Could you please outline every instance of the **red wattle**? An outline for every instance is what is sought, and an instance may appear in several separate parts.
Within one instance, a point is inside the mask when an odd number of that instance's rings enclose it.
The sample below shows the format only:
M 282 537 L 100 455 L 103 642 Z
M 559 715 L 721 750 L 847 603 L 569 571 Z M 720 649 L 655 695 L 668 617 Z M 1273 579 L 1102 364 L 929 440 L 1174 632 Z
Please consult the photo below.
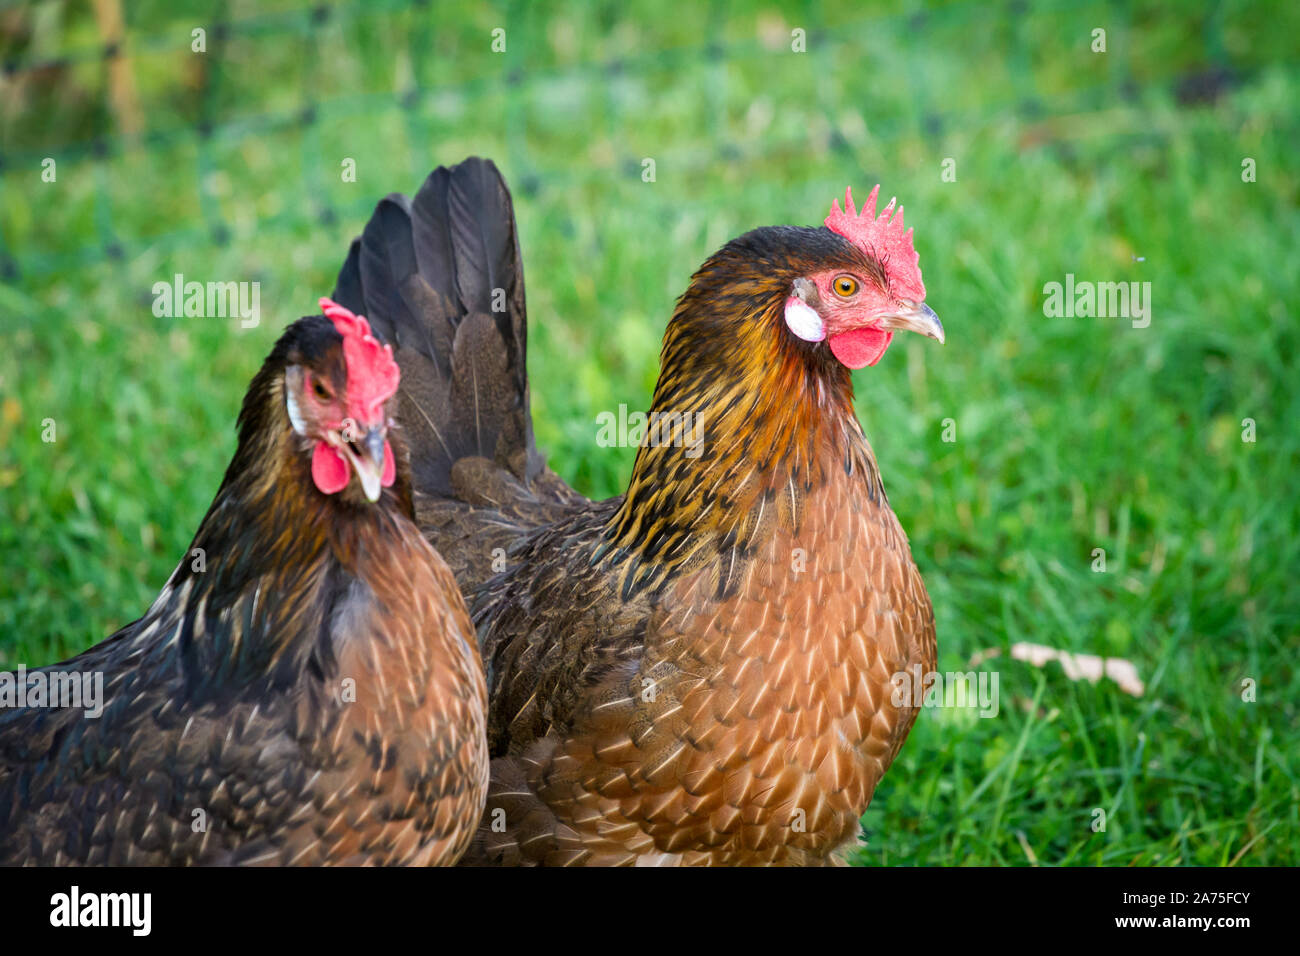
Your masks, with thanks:
M 828 342 L 831 351 L 840 362 L 851 369 L 858 369 L 868 366 L 874 366 L 885 352 L 892 338 L 892 331 L 863 327 L 830 336 Z
M 350 478 L 349 464 L 340 454 L 324 442 L 318 442 L 315 447 L 312 460 L 312 475 L 314 483 L 322 493 L 333 494 L 342 490 L 348 485 Z
M 395 480 L 395 458 L 389 442 L 385 441 L 384 450 L 384 464 L 381 477 L 381 485 L 384 487 L 391 487 Z

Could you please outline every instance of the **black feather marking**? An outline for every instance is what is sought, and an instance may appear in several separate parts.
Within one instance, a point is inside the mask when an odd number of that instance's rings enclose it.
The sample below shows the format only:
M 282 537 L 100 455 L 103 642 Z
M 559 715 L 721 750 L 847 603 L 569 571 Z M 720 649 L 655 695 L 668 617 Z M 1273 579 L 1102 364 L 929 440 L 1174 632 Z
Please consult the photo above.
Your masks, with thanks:
M 402 374 L 400 422 L 405 429 L 415 489 L 439 498 L 453 498 L 452 468 L 459 459 L 478 455 L 508 469 L 518 480 L 532 480 L 544 466 L 533 442 L 525 365 L 526 331 L 521 270 L 511 197 L 494 163 L 473 157 L 454 167 L 434 170 L 412 201 L 395 194 L 380 202 L 339 276 L 336 292 L 360 303 L 377 334 L 393 346 Z
M 359 237 L 351 243 L 348 256 L 340 272 L 331 298 L 339 304 L 358 314 L 364 314 L 365 307 L 360 268 L 360 253 L 361 241 Z
M 450 171 L 445 167 L 440 167 L 429 175 L 412 203 L 412 226 L 419 273 L 426 278 L 435 280 L 433 287 L 449 297 L 454 311 L 447 316 L 457 324 L 466 307 L 455 293 L 456 262 L 448 227 L 448 215 L 446 201 Z
M 398 194 L 392 194 L 379 203 L 361 238 L 360 267 L 365 303 L 364 312 L 372 327 L 385 342 L 396 343 L 398 326 L 410 320 L 400 290 L 404 278 L 415 271 L 415 255 L 410 226 L 409 200 Z

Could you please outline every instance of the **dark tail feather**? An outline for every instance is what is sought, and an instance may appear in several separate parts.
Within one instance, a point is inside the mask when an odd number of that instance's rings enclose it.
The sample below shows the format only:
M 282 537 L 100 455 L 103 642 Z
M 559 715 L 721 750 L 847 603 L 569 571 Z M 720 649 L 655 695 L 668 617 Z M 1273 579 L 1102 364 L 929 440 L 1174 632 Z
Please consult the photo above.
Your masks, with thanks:
M 413 200 L 394 193 L 380 202 L 360 238 L 355 240 L 337 281 L 334 300 L 367 318 L 379 338 L 392 345 L 402 372 L 399 417 L 409 449 L 415 489 L 443 497 L 452 495 L 452 466 L 463 457 L 487 458 L 529 482 L 544 468 L 533 439 L 526 368 L 526 323 L 522 269 L 510 194 L 496 166 L 489 160 L 471 158 L 451 168 L 440 167 L 431 173 Z

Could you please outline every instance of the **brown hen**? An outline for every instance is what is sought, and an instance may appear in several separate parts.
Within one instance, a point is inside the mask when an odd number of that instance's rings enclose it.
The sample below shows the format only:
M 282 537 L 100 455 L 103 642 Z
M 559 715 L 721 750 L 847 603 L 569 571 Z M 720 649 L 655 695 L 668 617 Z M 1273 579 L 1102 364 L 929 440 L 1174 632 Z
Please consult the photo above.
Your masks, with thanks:
M 626 495 L 594 504 L 574 492 L 545 467 L 533 444 L 525 363 L 525 314 L 522 275 L 509 192 L 492 163 L 473 159 L 433 173 L 413 200 L 394 194 L 381 203 L 340 274 L 336 298 L 368 314 L 404 369 L 398 416 L 411 443 L 417 522 L 450 563 L 472 607 L 488 674 L 492 783 L 482 824 L 465 863 L 564 865 L 821 864 L 855 843 L 861 816 L 917 716 L 913 701 L 893 695 L 895 674 L 934 668 L 935 630 L 930 602 L 853 409 L 849 369 L 875 363 L 898 328 L 943 339 L 942 327 L 928 306 L 901 210 L 834 210 L 823 228 L 765 227 L 730 242 L 699 269 L 668 322 L 650 418 Z
M 144 617 L 72 660 L 23 675 L 28 706 L 0 709 L 0 864 L 451 864 L 465 850 L 480 816 L 487 782 L 484 680 L 467 611 L 451 573 L 412 523 L 408 472 L 389 439 L 389 404 L 399 376 L 390 354 L 370 335 L 364 321 L 322 299 L 326 314 L 305 318 L 289 326 L 251 383 L 240 414 L 238 448 L 214 501 L 179 566 Z M 102 680 L 102 696 L 91 708 L 31 695 L 40 687 L 54 688 Z

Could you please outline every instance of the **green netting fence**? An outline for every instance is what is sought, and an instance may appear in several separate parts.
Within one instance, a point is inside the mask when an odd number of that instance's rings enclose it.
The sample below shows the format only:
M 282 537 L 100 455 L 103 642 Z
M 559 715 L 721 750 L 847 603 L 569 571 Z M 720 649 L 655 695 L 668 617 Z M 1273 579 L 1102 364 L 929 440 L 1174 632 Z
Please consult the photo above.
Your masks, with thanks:
M 1008 26 L 996 83 L 971 76 L 987 93 L 974 103 L 932 76 L 918 56 L 901 58 L 909 109 L 871 116 L 872 133 L 878 140 L 910 134 L 934 138 L 983 128 L 1009 113 L 1024 121 L 1069 115 L 1084 126 L 1096 114 L 1099 136 L 1143 136 L 1142 131 L 1105 131 L 1102 111 L 1115 102 L 1131 102 L 1154 84 L 1182 104 L 1204 101 L 1281 59 L 1267 50 L 1232 56 L 1224 39 L 1224 19 L 1242 12 L 1231 4 L 1187 10 L 1188 29 L 1200 30 L 1195 61 L 1142 62 L 1140 54 L 1110 57 L 1104 80 L 1042 89 L 1033 33 L 1060 31 L 1082 8 L 1114 35 L 1137 19 L 1153 15 L 1122 3 L 963 3 L 873 15 L 858 5 L 806 3 L 775 13 L 759 11 L 755 29 L 729 29 L 748 9 L 716 0 L 679 15 L 612 4 L 576 5 L 557 11 L 523 3 L 467 8 L 416 0 L 360 0 L 331 4 L 272 4 L 270 10 L 229 2 L 169 5 L 98 0 L 82 9 L 51 2 L 0 7 L 0 119 L 0 188 L 6 194 L 34 189 L 44 163 L 52 158 L 61 174 L 96 176 L 93 229 L 58 248 L 15 242 L 0 219 L 0 281 L 17 283 L 131 255 L 142 245 L 183 248 L 228 243 L 231 229 L 212 187 L 217 152 L 249 139 L 296 133 L 304 175 L 275 187 L 294 198 L 256 222 L 259 234 L 301 226 L 305 216 L 325 226 L 365 213 L 377 197 L 361 189 L 348 209 L 312 187 L 331 142 L 353 117 L 390 114 L 418 141 L 436 141 L 438 101 L 450 96 L 499 114 L 514 182 L 525 193 L 606 173 L 535 151 L 525 104 L 540 89 L 561 96 L 575 88 L 615 87 L 620 77 L 647 71 L 699 71 L 722 116 L 728 69 L 770 57 L 800 31 L 807 50 L 850 56 L 865 33 L 903 37 L 923 46 L 930 33 L 951 37 L 998 20 Z M 121 225 L 111 202 L 113 158 L 137 149 L 157 154 L 171 170 L 192 165 L 188 177 L 196 184 L 198 215 L 147 235 Z M 518 37 L 556 22 L 584 22 L 597 34 L 636 16 L 683 19 L 681 32 L 665 26 L 642 49 L 632 42 L 605 58 L 584 48 L 566 58 L 554 52 L 563 42 L 522 42 Z M 347 91 L 327 81 L 340 36 L 344 45 L 369 45 L 373 58 L 396 66 L 376 88 Z M 747 152 L 722 123 L 710 141 L 672 159 L 677 170 L 738 161 Z M 817 83 L 817 109 L 829 124 L 831 149 L 853 152 L 833 103 L 835 76 L 830 70 Z M 272 74 L 248 76 L 264 52 L 308 66 L 285 83 Z M 641 157 L 631 151 L 616 164 L 629 179 L 641 174 Z M 408 190 L 428 168 L 423 156 L 412 160 Z M 798 134 L 765 149 L 799 150 Z M 251 82 L 281 92 L 253 95 Z M 450 35 L 457 55 L 442 57 Z M 501 29 L 504 49 L 492 49 Z

